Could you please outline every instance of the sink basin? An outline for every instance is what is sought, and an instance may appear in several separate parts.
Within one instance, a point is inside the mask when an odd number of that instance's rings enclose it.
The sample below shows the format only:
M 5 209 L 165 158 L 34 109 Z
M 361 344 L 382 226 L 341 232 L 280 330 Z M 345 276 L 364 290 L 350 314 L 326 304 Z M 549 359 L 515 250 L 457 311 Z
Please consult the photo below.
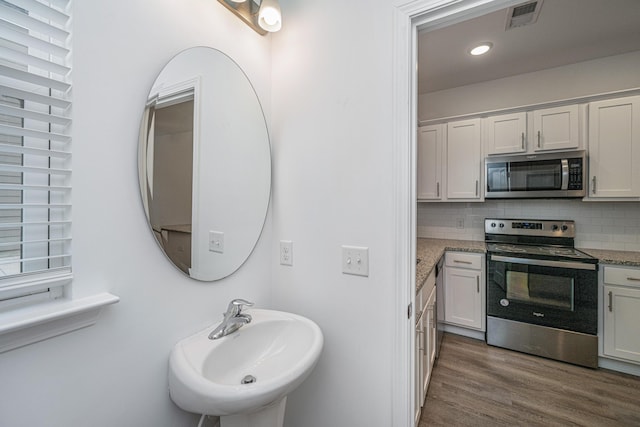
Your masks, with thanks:
M 319 327 L 311 320 L 294 314 L 272 310 L 250 309 L 242 312 L 252 315 L 252 321 L 237 331 L 213 341 L 207 337 L 216 324 L 177 343 L 171 351 L 169 373 L 169 387 L 172 400 L 184 410 L 201 414 L 224 416 L 256 413 L 268 407 L 280 404 L 283 415 L 286 396 L 304 381 L 316 364 L 323 346 L 323 336 Z

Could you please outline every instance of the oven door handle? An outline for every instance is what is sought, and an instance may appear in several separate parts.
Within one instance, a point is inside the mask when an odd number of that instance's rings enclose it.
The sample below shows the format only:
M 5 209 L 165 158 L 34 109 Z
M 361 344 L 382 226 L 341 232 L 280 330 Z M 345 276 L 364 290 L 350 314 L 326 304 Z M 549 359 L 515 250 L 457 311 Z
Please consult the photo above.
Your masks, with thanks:
M 523 264 L 537 266 L 542 266 L 564 268 L 586 270 L 597 270 L 597 265 L 595 264 L 566 261 L 562 261 L 544 260 L 502 256 L 498 255 L 491 255 L 490 260 L 492 261 L 514 263 L 515 264 Z

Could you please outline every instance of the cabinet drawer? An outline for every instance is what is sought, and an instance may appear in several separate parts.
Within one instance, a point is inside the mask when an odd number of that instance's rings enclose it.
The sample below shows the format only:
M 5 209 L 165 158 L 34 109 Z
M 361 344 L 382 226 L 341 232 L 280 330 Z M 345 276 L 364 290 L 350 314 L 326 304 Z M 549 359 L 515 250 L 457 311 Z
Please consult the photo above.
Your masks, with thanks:
M 482 256 L 478 254 L 463 253 L 455 252 L 446 252 L 445 262 L 446 266 L 450 267 L 454 267 L 480 270 L 482 267 Z
M 640 269 L 627 268 L 613 267 L 606 266 L 604 269 L 604 283 L 609 284 L 629 286 L 638 287 L 640 288 Z

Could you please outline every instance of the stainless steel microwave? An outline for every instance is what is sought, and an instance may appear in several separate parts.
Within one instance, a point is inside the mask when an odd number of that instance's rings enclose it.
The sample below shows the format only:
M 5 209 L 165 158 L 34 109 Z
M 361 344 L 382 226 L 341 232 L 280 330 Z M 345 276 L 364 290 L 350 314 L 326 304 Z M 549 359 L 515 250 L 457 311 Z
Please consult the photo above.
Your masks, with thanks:
M 489 157 L 485 158 L 485 198 L 580 198 L 586 196 L 586 154 L 584 150 L 576 151 L 538 154 Z

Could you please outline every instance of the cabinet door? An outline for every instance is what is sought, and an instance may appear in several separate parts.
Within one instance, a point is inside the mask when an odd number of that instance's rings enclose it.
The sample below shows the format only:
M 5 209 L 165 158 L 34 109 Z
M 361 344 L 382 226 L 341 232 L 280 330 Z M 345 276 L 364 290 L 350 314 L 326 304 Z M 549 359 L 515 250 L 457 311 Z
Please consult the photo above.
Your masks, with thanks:
M 433 367 L 435 360 L 436 336 L 436 321 L 435 316 L 436 290 L 434 287 L 427 301 L 423 315 L 424 322 L 423 325 L 425 329 L 424 333 L 425 337 L 425 352 L 423 356 L 423 380 L 422 384 L 423 390 L 423 397 L 422 406 L 424 404 Z
M 480 124 L 480 119 L 474 119 L 462 121 L 447 123 L 446 157 L 447 161 L 447 199 L 456 199 L 481 200 L 481 174 L 482 158 Z
M 563 149 L 576 149 L 580 146 L 579 129 L 579 105 L 566 106 L 537 110 L 533 112 L 533 133 L 532 138 L 534 151 L 556 150 Z
M 461 326 L 481 330 L 483 329 L 483 312 L 482 296 L 484 292 L 481 271 L 447 267 L 445 270 L 445 322 Z
M 604 288 L 604 354 L 610 356 L 625 359 L 631 361 L 640 362 L 640 333 L 638 333 L 638 326 L 640 323 L 640 289 L 636 288 L 625 288 L 605 285 Z
M 420 320 L 416 326 L 415 339 L 415 382 L 414 393 L 415 411 L 414 416 L 416 427 L 418 424 L 420 419 L 422 402 L 422 355 L 424 351 L 422 324 Z
M 489 117 L 483 120 L 484 140 L 487 155 L 498 154 L 521 153 L 526 151 L 526 112 Z
M 417 196 L 418 200 L 437 200 L 441 199 L 442 189 L 442 159 L 443 137 L 444 125 L 422 126 L 418 129 L 417 147 Z
M 623 98 L 589 103 L 589 165 L 590 179 L 589 197 L 596 198 L 611 198 L 640 197 L 640 96 Z
M 420 382 L 421 399 L 420 404 L 423 407 L 426 396 L 428 384 L 431 372 L 431 366 L 428 362 L 428 356 L 430 352 L 430 329 L 429 306 L 426 304 L 422 315 L 423 329 L 423 342 L 424 344 L 423 351 L 420 356 L 422 367 Z

